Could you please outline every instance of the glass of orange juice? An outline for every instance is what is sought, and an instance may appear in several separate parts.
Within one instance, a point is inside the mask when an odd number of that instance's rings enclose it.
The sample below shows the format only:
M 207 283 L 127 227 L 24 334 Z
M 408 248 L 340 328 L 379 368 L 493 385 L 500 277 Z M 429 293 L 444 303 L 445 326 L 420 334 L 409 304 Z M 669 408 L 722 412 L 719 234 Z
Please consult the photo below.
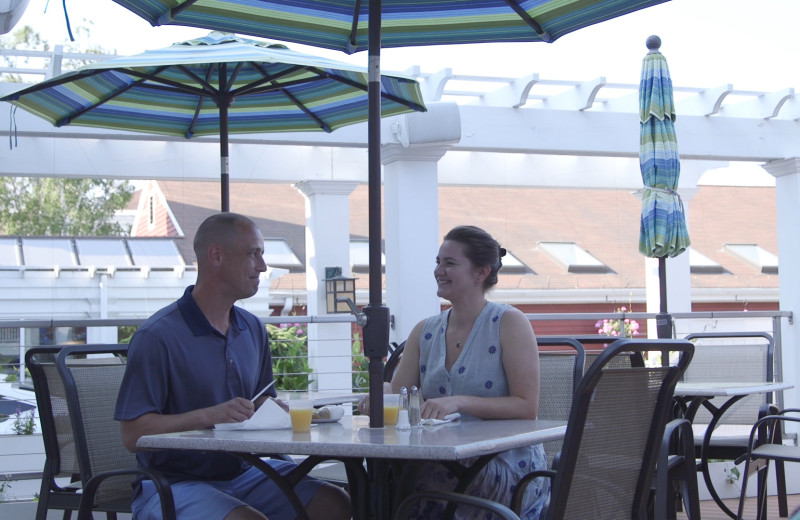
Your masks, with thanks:
M 313 408 L 312 401 L 309 399 L 292 399 L 288 401 L 293 433 L 298 433 L 309 432 L 311 427 Z
M 400 394 L 384 394 L 384 426 L 396 426 L 398 417 L 399 411 Z

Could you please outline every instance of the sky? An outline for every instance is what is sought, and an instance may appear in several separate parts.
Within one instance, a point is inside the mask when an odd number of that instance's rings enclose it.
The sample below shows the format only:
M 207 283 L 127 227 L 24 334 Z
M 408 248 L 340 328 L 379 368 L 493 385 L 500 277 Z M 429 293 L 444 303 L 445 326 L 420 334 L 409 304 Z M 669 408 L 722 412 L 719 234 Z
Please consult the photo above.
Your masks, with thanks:
M 796 25 L 800 17 L 800 0 L 672 0 L 665 3 L 565 35 L 552 44 L 532 43 L 480 44 L 383 49 L 381 53 L 381 69 L 387 72 L 401 72 L 415 65 L 421 66 L 421 73 L 434 73 L 448 66 L 458 75 L 519 77 L 534 73 L 547 80 L 587 81 L 602 76 L 612 83 L 638 84 L 642 59 L 647 52 L 645 41 L 653 33 L 662 39 L 661 51 L 668 61 L 675 87 L 712 88 L 728 84 L 741 91 L 771 92 L 788 88 L 800 88 L 800 38 L 796 37 Z M 87 43 L 121 54 L 134 54 L 207 34 L 206 30 L 182 27 L 154 27 L 110 0 L 65 0 L 71 26 L 89 26 L 91 38 Z M 50 44 L 68 43 L 63 2 L 56 0 L 30 0 L 26 11 L 16 28 L 29 24 Z M 351 55 L 289 43 L 291 49 L 366 66 L 367 52 Z M 766 175 L 757 165 L 749 165 Z

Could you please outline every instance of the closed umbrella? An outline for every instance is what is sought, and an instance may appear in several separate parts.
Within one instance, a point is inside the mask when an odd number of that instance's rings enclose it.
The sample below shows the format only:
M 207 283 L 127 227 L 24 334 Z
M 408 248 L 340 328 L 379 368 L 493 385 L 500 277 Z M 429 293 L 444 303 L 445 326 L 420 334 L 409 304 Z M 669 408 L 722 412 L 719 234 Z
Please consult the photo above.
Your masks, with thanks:
M 291 51 L 285 45 L 264 43 L 220 32 L 213 32 L 203 38 L 177 43 L 165 48 L 91 64 L 15 92 L 2 98 L 58 126 L 77 125 L 185 137 L 220 135 L 222 211 L 229 211 L 228 189 L 229 175 L 228 134 L 235 133 L 332 131 L 336 128 L 368 120 L 368 73 L 362 67 Z M 384 116 L 425 109 L 418 83 L 412 79 L 399 76 L 382 76 L 381 81 L 381 110 Z
M 551 42 L 564 34 L 647 7 L 662 3 L 668 0 L 425 0 L 213 0 L 112 0 L 156 25 L 174 24 L 219 29 L 351 52 L 367 49 L 369 73 L 368 173 L 369 305 L 363 310 L 368 319 L 364 331 L 364 349 L 370 360 L 370 426 L 382 428 L 382 388 L 383 360 L 388 351 L 390 310 L 382 304 L 380 148 L 380 48 L 385 47 L 494 42 Z
M 659 259 L 660 312 L 657 318 L 657 331 L 660 338 L 672 336 L 671 318 L 667 309 L 667 299 L 666 258 L 680 255 L 690 244 L 682 201 L 677 193 L 680 171 L 680 162 L 674 123 L 676 117 L 671 79 L 666 59 L 659 51 L 661 40 L 656 36 L 650 36 L 647 41 L 648 52 L 643 61 L 639 95 L 640 123 L 640 165 L 644 187 L 643 192 L 639 250 L 644 255 Z

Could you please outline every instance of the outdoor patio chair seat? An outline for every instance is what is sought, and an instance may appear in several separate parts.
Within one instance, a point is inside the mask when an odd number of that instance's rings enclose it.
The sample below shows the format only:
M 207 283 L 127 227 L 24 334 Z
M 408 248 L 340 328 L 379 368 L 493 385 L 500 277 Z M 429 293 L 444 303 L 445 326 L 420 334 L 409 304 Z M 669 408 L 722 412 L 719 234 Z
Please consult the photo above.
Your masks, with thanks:
M 89 519 L 92 511 L 106 512 L 109 518 L 115 518 L 117 513 L 131 513 L 132 483 L 135 477 L 140 476 L 153 481 L 161 498 L 162 517 L 166 520 L 175 519 L 174 505 L 169 483 L 159 472 L 137 467 L 135 455 L 128 451 L 122 443 L 119 423 L 113 417 L 116 399 L 125 369 L 125 361 L 128 345 L 72 345 L 61 348 L 56 356 L 56 366 L 64 387 L 83 489 L 80 501 L 78 520 Z
M 745 462 L 737 518 L 742 519 L 744 504 L 747 494 L 747 486 L 749 478 L 752 473 L 757 473 L 757 495 L 756 520 L 767 520 L 767 475 L 770 461 L 782 464 L 786 462 L 800 462 L 800 446 L 783 444 L 782 427 L 784 423 L 795 423 L 800 424 L 800 409 L 792 408 L 790 409 L 778 410 L 771 414 L 760 418 L 753 426 L 749 435 L 747 452 L 743 458 Z M 741 458 L 735 462 L 741 462 Z

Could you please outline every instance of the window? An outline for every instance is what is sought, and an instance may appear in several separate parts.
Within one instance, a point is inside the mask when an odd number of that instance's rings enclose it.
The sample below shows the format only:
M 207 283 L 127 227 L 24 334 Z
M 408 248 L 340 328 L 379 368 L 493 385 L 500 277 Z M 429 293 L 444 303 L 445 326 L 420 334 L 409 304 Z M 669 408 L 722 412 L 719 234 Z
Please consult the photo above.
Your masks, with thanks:
M 564 265 L 569 273 L 611 273 L 611 269 L 578 245 L 572 242 L 539 242 L 538 245 L 556 260 Z
M 509 251 L 507 251 L 505 256 L 501 259 L 502 263 L 502 267 L 500 271 L 501 274 L 515 274 L 532 273 L 533 271 L 525 264 Z
M 350 243 L 350 253 L 351 271 L 364 273 L 369 272 L 369 242 L 366 240 L 352 240 Z M 385 268 L 385 255 L 381 251 L 381 264 L 382 272 Z
M 285 240 L 281 239 L 265 239 L 264 246 L 264 254 L 265 262 L 268 266 L 285 268 L 299 270 L 303 270 L 303 264 L 294 253 Z
M 693 274 L 721 274 L 726 272 L 722 266 L 713 260 L 692 248 L 688 248 L 690 267 L 690 272 Z
M 768 274 L 778 274 L 778 257 L 756 244 L 725 244 L 724 249 L 729 252 L 748 263 L 760 269 L 761 273 Z

